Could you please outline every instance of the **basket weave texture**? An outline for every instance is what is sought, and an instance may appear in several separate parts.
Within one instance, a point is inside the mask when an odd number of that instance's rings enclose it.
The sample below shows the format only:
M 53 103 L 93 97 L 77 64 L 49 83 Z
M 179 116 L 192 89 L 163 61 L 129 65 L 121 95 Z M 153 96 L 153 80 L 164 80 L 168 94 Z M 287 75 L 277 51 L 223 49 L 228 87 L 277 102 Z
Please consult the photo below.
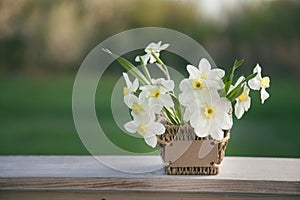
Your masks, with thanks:
M 158 142 L 158 147 L 160 154 L 163 159 L 165 163 L 165 168 L 166 174 L 171 175 L 215 175 L 219 173 L 219 165 L 222 161 L 224 157 L 226 148 L 230 134 L 229 130 L 224 130 L 224 138 L 220 141 L 212 139 L 210 136 L 206 137 L 200 137 L 196 136 L 193 128 L 189 125 L 165 125 L 166 130 L 164 134 L 157 136 Z M 210 140 L 218 144 L 218 148 L 217 163 L 211 163 L 211 166 L 201 166 L 179 167 L 174 167 L 165 161 L 165 147 L 170 144 L 174 141 L 183 141 L 186 140 Z

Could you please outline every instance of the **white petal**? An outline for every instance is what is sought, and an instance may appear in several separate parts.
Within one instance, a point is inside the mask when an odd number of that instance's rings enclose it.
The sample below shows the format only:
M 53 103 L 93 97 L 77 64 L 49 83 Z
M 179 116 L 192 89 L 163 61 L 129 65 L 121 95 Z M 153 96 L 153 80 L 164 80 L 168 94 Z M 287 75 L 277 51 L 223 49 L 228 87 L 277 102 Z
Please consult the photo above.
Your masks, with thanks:
M 209 130 L 211 126 L 211 120 L 204 119 L 200 121 L 199 122 L 199 123 L 197 127 L 194 127 L 195 134 L 199 137 L 205 137 L 209 135 Z
M 212 105 L 213 99 L 215 96 L 215 90 L 211 89 L 207 89 L 203 91 L 200 96 L 199 101 L 203 101 L 201 102 L 205 105 Z
M 152 112 L 144 111 L 140 112 L 136 112 L 132 111 L 131 113 L 133 117 L 135 122 L 141 124 L 146 124 L 150 122 L 155 120 L 155 114 Z
M 235 85 L 235 87 L 239 85 L 245 78 L 244 76 L 240 76 L 237 81 Z
M 261 86 L 260 80 L 256 77 L 248 81 L 248 84 L 251 89 L 255 90 L 259 90 Z
M 143 85 L 139 87 L 141 88 L 140 89 L 143 91 L 149 91 L 154 88 L 152 85 Z
M 180 91 L 184 91 L 188 89 L 191 89 L 192 87 L 191 80 L 189 79 L 183 79 L 180 83 L 179 85 Z
M 245 111 L 248 111 L 250 107 L 251 103 L 251 97 L 248 96 L 248 100 L 244 101 L 243 103 L 243 107 Z
M 214 126 L 220 127 L 221 128 L 227 130 L 231 128 L 233 123 L 232 120 L 232 116 L 228 114 L 229 113 L 223 111 L 223 113 L 221 110 L 217 109 L 215 118 L 213 120 L 215 124 Z
M 148 109 L 146 109 L 140 112 L 136 112 L 132 111 L 131 113 L 133 117 L 135 122 L 139 124 L 147 124 L 153 122 L 156 118 L 156 117 L 155 113 L 148 108 Z
M 151 80 L 153 84 L 154 85 L 158 85 L 162 84 L 162 82 L 166 79 L 160 78 L 156 79 L 151 79 Z
M 200 72 L 203 73 L 207 73 L 211 70 L 211 66 L 209 62 L 206 58 L 202 58 L 199 63 L 198 67 Z
M 132 106 L 129 104 L 129 100 L 130 96 L 128 95 L 127 95 L 123 97 L 123 100 L 126 105 L 126 106 L 130 108 Z
M 139 99 L 147 99 L 147 98 L 149 94 L 149 90 L 148 92 L 147 88 L 141 86 L 140 89 L 142 90 L 140 94 L 139 95 Z
M 136 62 L 140 62 L 140 57 L 145 65 L 147 64 L 150 57 L 150 55 L 148 54 L 147 54 L 140 56 L 136 56 L 135 61 Z
M 146 54 L 142 56 L 141 57 L 141 58 L 146 66 L 146 64 L 147 64 L 150 58 L 151 54 Z
M 163 107 L 161 105 L 157 104 L 153 105 L 152 104 L 149 108 L 150 112 L 157 114 L 159 114 L 161 111 Z
M 159 99 L 163 104 L 163 106 L 169 107 L 173 107 L 174 105 L 173 101 L 170 95 L 166 94 L 161 94 L 159 98 Z
M 159 41 L 158 43 L 157 41 L 156 47 L 160 47 L 162 42 L 163 41 Z
M 222 97 L 215 103 L 216 111 L 216 115 L 215 119 L 218 124 L 219 127 L 226 129 L 230 129 L 232 126 L 232 116 L 228 114 L 228 113 L 231 108 L 231 102 L 226 98 Z
M 200 114 L 199 112 L 201 111 L 197 110 L 194 110 L 194 113 L 193 111 L 190 117 L 190 124 L 194 129 L 197 128 L 200 120 Z
M 212 69 L 211 73 L 212 72 L 213 72 L 215 76 L 215 78 L 220 79 L 222 79 L 224 77 L 225 73 L 226 72 L 222 69 Z
M 224 97 L 220 98 L 214 97 L 213 100 L 215 100 L 215 103 L 214 103 L 218 111 L 225 113 L 228 113 L 231 107 L 231 103 L 228 99 Z
M 165 133 L 165 128 L 161 123 L 157 122 L 153 122 L 147 126 L 147 131 L 145 137 L 146 139 L 146 137 L 150 137 L 152 135 L 160 135 L 164 133 Z
M 259 64 L 257 63 L 256 67 L 253 69 L 253 73 L 257 73 L 257 77 L 260 79 L 262 79 L 261 72 L 261 68 Z
M 263 104 L 266 99 L 269 98 L 270 95 L 268 93 L 264 87 L 262 88 L 261 89 L 261 93 L 260 91 L 261 95 L 261 103 Z
M 235 105 L 235 117 L 236 115 L 237 119 L 240 119 L 244 113 L 244 110 L 242 106 L 239 102 L 238 100 Z
M 164 50 L 168 48 L 169 46 L 169 44 L 164 44 L 160 46 L 160 50 Z
M 138 79 L 136 78 L 132 84 L 131 89 L 130 87 L 132 93 L 133 92 L 134 92 L 138 89 L 139 85 Z
M 191 65 L 187 65 L 187 67 L 186 67 L 189 74 L 189 79 L 196 79 L 200 78 L 200 74 L 201 75 L 199 70 L 195 67 Z
M 210 135 L 215 139 L 218 140 L 220 140 L 224 138 L 224 133 L 222 129 L 218 127 L 214 127 L 214 129 L 212 131 Z
M 195 111 L 191 116 L 190 120 L 190 124 L 194 129 L 195 132 L 197 136 L 201 137 L 205 137 L 209 135 L 209 131 L 211 123 L 211 120 L 209 120 L 203 117 L 203 114 L 199 113 L 199 111 Z
M 151 53 L 151 49 L 152 50 L 154 51 L 156 48 L 157 50 L 157 44 L 153 42 L 152 42 L 145 48 L 145 52 L 150 53 Z
M 183 115 L 183 120 L 187 122 L 190 120 L 192 113 L 191 109 L 190 109 L 187 107 L 184 112 Z
M 135 62 L 140 62 L 140 56 L 136 56 L 135 58 Z
M 227 93 L 228 94 L 236 87 L 232 85 L 230 85 L 230 87 Z
M 127 106 L 127 107 L 131 108 L 133 103 L 137 103 L 138 101 L 138 99 L 135 95 L 129 94 L 124 97 L 124 101 Z
M 195 130 L 195 134 L 199 137 L 207 137 L 209 134 L 207 130 L 206 129 L 196 128 Z
M 134 121 L 129 121 L 131 122 L 127 122 L 124 126 L 125 130 L 126 130 L 131 133 L 135 133 L 137 130 L 137 126 Z
M 156 136 L 154 136 L 150 137 L 144 138 L 145 142 L 150 146 L 153 148 L 157 145 L 157 140 Z
M 174 88 L 174 81 L 172 80 L 166 80 L 162 82 L 162 84 L 166 89 L 167 87 L 167 91 L 172 91 Z
M 130 88 L 132 84 L 131 81 L 130 81 L 127 73 L 123 72 L 123 76 L 125 80 L 127 87 Z
M 249 96 L 250 89 L 249 88 L 247 85 L 244 85 L 244 93 L 245 91 L 248 96 Z
M 208 88 L 221 89 L 223 85 L 224 84 L 219 84 L 218 81 L 212 80 L 207 80 L 203 81 L 204 86 Z
M 156 62 L 156 58 L 154 56 L 150 55 L 150 61 L 148 62 L 152 63 Z M 160 54 L 157 52 L 153 54 L 155 54 L 159 59 Z
M 232 107 L 231 103 L 227 98 L 223 97 L 220 99 L 220 103 L 221 101 L 223 105 L 224 103 L 224 110 L 225 108 L 224 112 L 228 113 L 229 111 Z
M 227 130 L 231 129 L 233 124 L 232 115 L 230 115 L 226 113 L 225 112 L 224 117 L 223 123 L 221 127 L 221 128 L 225 130 Z
M 179 95 L 179 99 L 178 99 L 181 104 L 185 106 L 188 106 L 191 102 L 192 101 L 196 98 L 197 94 L 196 96 L 195 94 L 192 90 L 191 92 L 184 92 L 180 94 Z
M 225 71 L 221 69 L 214 69 L 212 70 L 207 74 L 207 78 L 210 80 L 221 80 L 225 74 Z
M 224 80 L 221 80 L 216 82 L 218 83 L 218 88 L 222 89 L 223 87 L 224 89 L 225 85 L 223 81 Z
M 233 85 L 231 85 L 229 91 L 228 89 L 228 94 L 241 83 L 241 81 L 245 79 L 245 77 L 244 76 L 240 76 L 233 87 Z

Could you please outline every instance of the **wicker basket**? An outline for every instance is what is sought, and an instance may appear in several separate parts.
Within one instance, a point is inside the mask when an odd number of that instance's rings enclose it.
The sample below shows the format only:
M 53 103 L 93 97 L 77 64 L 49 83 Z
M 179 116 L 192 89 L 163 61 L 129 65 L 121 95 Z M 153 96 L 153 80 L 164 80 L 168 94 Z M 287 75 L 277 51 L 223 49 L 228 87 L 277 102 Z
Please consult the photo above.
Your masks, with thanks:
M 195 135 L 194 130 L 191 126 L 187 125 L 165 125 L 166 130 L 164 134 L 158 136 L 158 147 L 160 154 L 163 159 L 165 163 L 165 170 L 168 175 L 215 175 L 219 173 L 219 164 L 222 162 L 230 134 L 229 130 L 224 130 L 224 138 L 219 141 L 215 140 L 209 136 L 202 138 Z M 205 151 L 209 152 L 205 156 Z M 211 148 L 208 151 L 207 148 Z M 202 156 L 200 159 L 200 153 Z

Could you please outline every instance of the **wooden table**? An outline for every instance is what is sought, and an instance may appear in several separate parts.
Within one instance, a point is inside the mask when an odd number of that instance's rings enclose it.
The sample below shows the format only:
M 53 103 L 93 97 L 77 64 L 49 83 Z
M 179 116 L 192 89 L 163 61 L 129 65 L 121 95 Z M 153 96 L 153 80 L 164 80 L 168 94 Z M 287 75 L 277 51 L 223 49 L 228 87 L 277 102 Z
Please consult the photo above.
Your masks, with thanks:
M 31 199 L 93 199 L 97 200 L 124 199 L 195 199 L 203 198 L 206 199 L 239 199 L 243 198 L 248 199 L 300 199 L 300 159 L 272 158 L 232 157 L 225 157 L 221 167 L 221 171 L 219 175 L 215 176 L 171 176 L 165 175 L 163 169 L 158 170 L 146 173 L 127 173 L 109 168 L 91 156 L 0 156 L 0 199 Z M 130 169 L 137 170 L 155 165 L 163 165 L 159 156 L 104 156 L 98 158 L 108 160 L 120 169 Z

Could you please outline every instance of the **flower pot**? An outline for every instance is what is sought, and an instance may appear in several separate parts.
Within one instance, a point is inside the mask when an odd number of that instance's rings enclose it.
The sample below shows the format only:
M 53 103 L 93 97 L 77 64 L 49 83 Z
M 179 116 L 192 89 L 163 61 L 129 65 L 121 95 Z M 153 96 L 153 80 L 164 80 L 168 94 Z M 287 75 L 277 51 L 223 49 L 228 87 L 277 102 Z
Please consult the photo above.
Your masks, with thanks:
M 164 134 L 158 136 L 158 148 L 161 156 L 164 161 L 166 174 L 171 175 L 215 175 L 219 173 L 219 164 L 222 162 L 230 134 L 229 130 L 224 130 L 224 138 L 219 141 L 212 138 L 210 136 L 206 137 L 200 137 L 196 136 L 193 128 L 189 125 L 165 125 L 166 130 Z

